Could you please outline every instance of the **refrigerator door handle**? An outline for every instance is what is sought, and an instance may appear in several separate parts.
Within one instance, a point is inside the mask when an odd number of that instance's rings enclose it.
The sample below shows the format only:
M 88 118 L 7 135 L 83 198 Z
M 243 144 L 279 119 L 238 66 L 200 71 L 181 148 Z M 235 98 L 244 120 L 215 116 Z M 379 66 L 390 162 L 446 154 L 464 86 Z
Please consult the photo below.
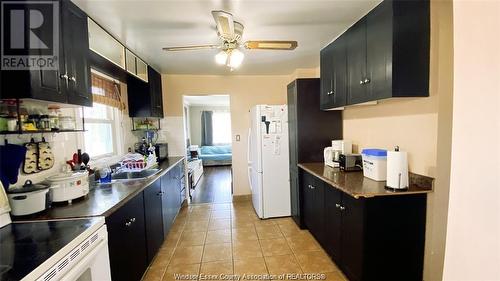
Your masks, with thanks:
M 251 126 L 248 130 L 247 143 L 247 155 L 248 167 L 247 171 L 248 177 L 249 186 L 251 190 L 251 193 L 253 193 L 253 189 L 251 179 L 252 162 L 250 158 L 251 148 Z
M 251 166 L 248 166 L 248 172 L 247 170 L 248 174 L 248 179 L 250 188 L 252 193 L 253 193 L 253 189 L 251 179 L 251 170 L 252 170 Z
M 247 158 L 248 164 L 249 166 L 253 163 L 252 162 L 250 158 L 251 142 L 250 144 L 251 140 L 251 128 L 248 129 L 247 144 Z

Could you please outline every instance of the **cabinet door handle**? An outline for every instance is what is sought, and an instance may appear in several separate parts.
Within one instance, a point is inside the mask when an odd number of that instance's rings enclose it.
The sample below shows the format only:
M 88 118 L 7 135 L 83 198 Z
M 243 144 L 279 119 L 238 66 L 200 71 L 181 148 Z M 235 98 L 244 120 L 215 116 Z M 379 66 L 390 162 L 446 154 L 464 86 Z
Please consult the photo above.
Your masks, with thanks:
M 336 203 L 335 206 L 336 208 L 340 208 L 340 204 Z
M 161 191 L 157 193 L 158 194 L 156 195 L 161 197 L 164 193 Z
M 341 211 L 344 211 L 345 209 L 345 207 L 343 206 L 341 206 L 339 207 Z
M 311 185 L 310 186 L 311 189 L 315 189 L 315 186 Z
M 74 77 L 69 77 L 69 80 L 75 82 L 76 84 L 76 78 Z
M 326 94 L 328 95 L 333 95 L 333 91 L 331 91 Z
M 67 74 L 61 74 L 60 76 L 60 80 L 61 79 L 69 80 L 67 79 L 69 78 Z
M 364 81 L 362 80 L 360 80 L 359 84 L 362 85 L 364 84 Z
M 363 84 L 366 84 L 370 83 L 370 79 L 366 78 L 365 78 L 363 82 L 365 83 Z
M 134 222 L 136 221 L 136 218 L 134 217 L 129 221 Z
M 131 221 L 127 221 L 125 224 L 126 227 L 130 227 L 132 223 Z

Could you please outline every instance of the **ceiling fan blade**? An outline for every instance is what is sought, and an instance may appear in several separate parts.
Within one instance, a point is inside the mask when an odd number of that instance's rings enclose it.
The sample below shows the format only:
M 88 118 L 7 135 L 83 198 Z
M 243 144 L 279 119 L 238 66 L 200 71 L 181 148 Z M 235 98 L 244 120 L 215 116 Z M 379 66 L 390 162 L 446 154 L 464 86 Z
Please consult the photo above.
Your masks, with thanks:
M 187 46 L 171 47 L 167 47 L 161 48 L 165 51 L 180 51 L 193 50 L 212 49 L 216 49 L 221 47 L 218 45 L 194 45 L 192 46 Z
M 233 40 L 233 39 L 235 35 L 235 31 L 234 22 L 232 14 L 225 11 L 219 10 L 215 11 L 212 11 L 212 14 L 216 23 L 217 28 L 219 36 L 226 40 Z
M 256 49 L 277 50 L 293 50 L 298 46 L 298 42 L 296 41 L 275 41 L 277 40 L 267 41 L 263 40 L 259 41 L 255 40 L 257 41 L 249 41 L 245 42 L 245 47 L 248 49 Z

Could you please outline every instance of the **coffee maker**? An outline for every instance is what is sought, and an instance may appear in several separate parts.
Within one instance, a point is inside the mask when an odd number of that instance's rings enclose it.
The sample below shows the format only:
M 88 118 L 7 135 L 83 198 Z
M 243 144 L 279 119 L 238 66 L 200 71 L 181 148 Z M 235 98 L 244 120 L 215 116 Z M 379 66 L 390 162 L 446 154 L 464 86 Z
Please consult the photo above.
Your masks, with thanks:
M 340 157 L 341 154 L 351 154 L 352 152 L 352 141 L 346 140 L 332 140 L 331 145 L 330 147 L 326 147 L 324 150 L 324 157 L 325 165 L 332 167 L 339 167 Z

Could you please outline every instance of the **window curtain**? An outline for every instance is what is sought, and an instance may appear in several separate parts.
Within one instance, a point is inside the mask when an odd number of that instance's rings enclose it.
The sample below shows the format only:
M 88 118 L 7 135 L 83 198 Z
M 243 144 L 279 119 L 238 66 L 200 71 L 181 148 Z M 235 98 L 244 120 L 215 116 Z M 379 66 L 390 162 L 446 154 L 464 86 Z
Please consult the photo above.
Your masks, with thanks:
M 211 111 L 202 111 L 201 118 L 201 142 L 202 146 L 209 146 L 213 145 L 213 131 L 212 120 L 213 112 Z
M 126 108 L 125 104 L 122 100 L 119 84 L 114 81 L 105 78 L 98 75 L 94 73 L 91 73 L 92 87 L 93 101 L 102 104 L 110 106 L 117 108 L 122 111 Z

